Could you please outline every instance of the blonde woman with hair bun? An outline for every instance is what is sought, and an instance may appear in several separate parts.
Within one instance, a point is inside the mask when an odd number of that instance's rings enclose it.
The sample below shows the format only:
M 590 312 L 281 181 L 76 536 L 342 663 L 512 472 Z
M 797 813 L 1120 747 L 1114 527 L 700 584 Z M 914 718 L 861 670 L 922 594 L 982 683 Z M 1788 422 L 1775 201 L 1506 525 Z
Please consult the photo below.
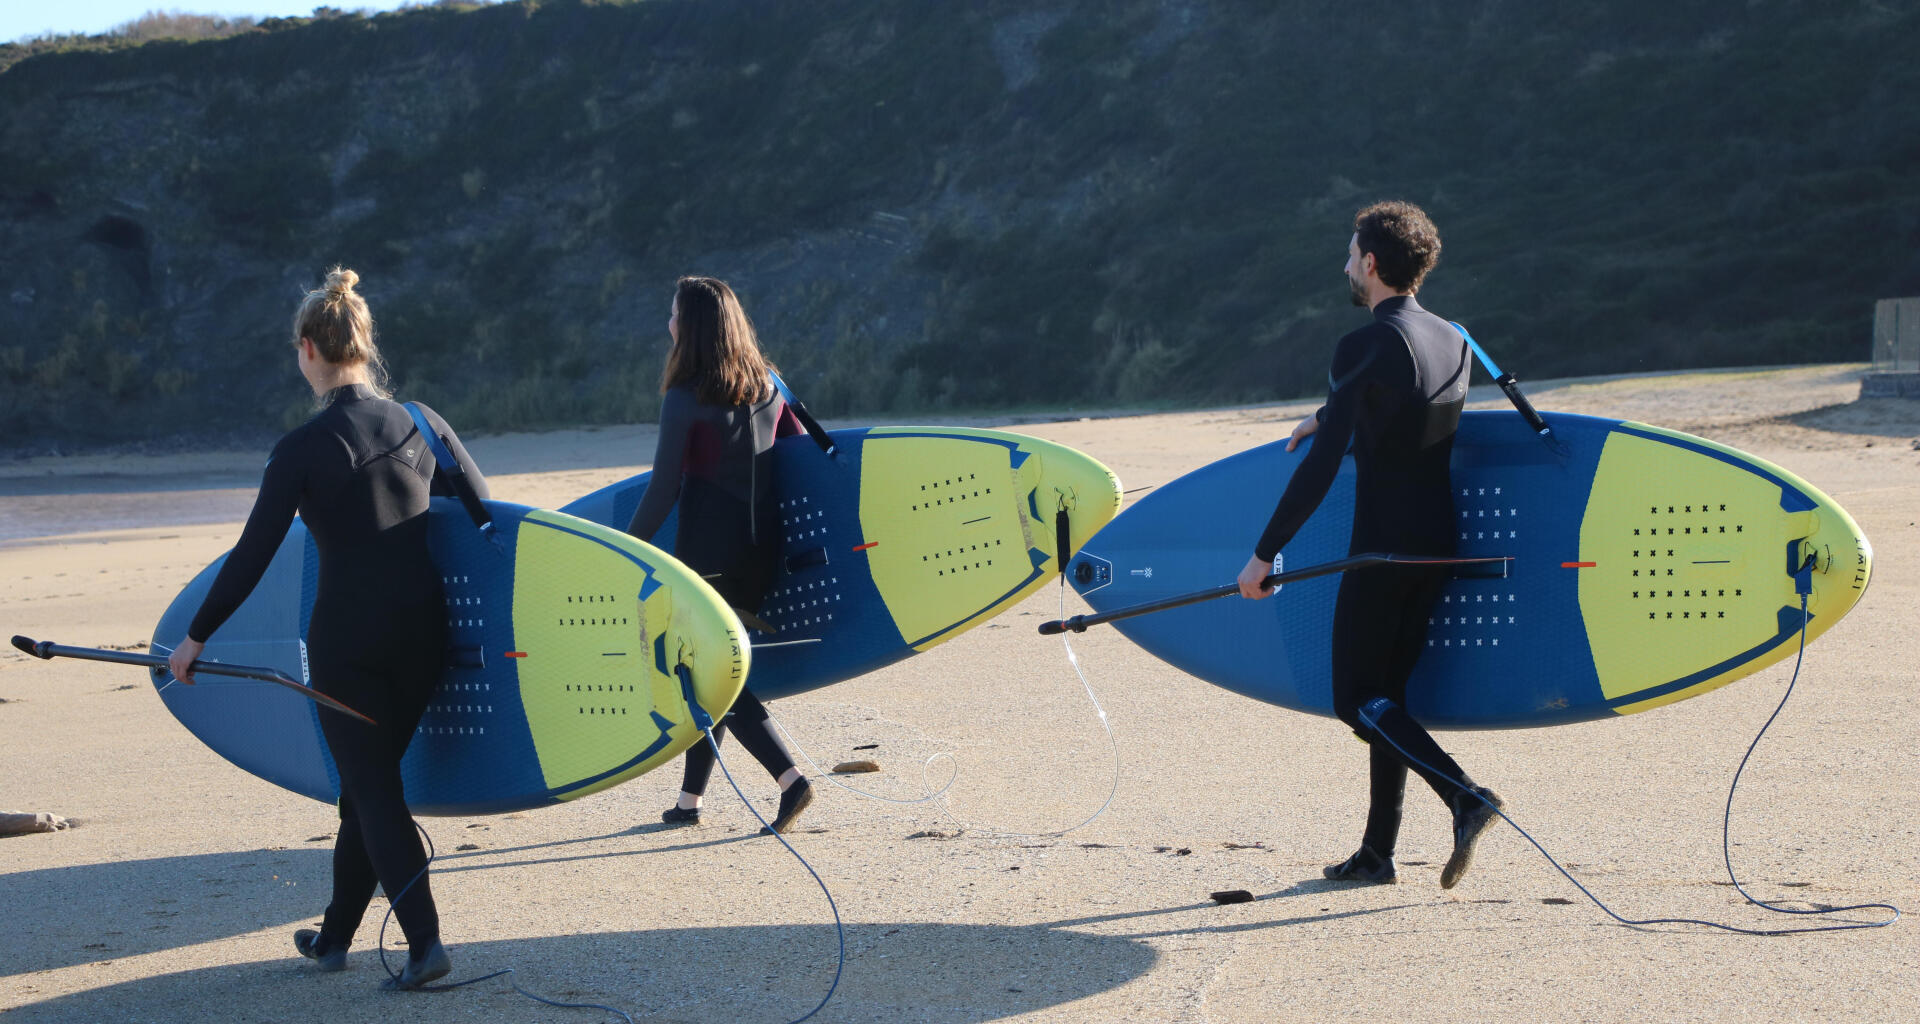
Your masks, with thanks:
M 339 827 L 333 855 L 333 892 L 320 929 L 295 931 L 295 948 L 328 973 L 347 967 L 346 953 L 377 885 L 387 893 L 409 946 L 408 964 L 386 986 L 416 989 L 451 970 L 426 869 L 427 859 L 405 800 L 399 764 L 441 674 L 447 615 L 441 579 L 427 552 L 428 496 L 452 489 L 411 412 L 389 398 L 372 317 L 354 271 L 335 266 L 322 286 L 306 293 L 293 320 L 296 364 L 318 400 L 319 411 L 276 443 L 247 523 L 169 664 L 175 678 L 192 685 L 190 666 L 211 637 L 254 589 L 299 512 L 319 551 L 318 587 L 306 640 L 312 686 L 377 720 L 375 727 L 323 707 L 317 714 L 340 780 Z M 451 428 L 434 411 L 416 404 L 422 421 L 444 442 L 480 498 L 487 495 L 486 483 Z
M 365 300 L 353 290 L 360 276 L 353 270 L 337 266 L 332 268 L 322 286 L 307 293 L 295 314 L 293 336 L 296 347 L 307 341 L 314 347 L 312 361 L 353 374 L 382 398 L 388 398 L 386 368 L 374 340 L 373 320 Z M 317 396 L 325 396 L 330 389 L 324 389 L 309 376 Z

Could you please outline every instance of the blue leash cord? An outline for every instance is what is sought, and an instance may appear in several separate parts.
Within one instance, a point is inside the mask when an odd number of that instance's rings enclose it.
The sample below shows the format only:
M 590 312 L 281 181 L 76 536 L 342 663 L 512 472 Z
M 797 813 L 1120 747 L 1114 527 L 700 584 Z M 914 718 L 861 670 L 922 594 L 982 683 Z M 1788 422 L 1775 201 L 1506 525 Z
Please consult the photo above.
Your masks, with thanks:
M 681 683 L 684 699 L 696 725 L 704 734 L 727 781 L 755 819 L 806 869 L 820 887 L 834 917 L 838 947 L 838 958 L 835 974 L 827 992 L 813 1009 L 788 1024 L 799 1024 L 815 1016 L 831 999 L 843 974 L 845 963 L 844 927 L 831 893 L 824 881 L 801 854 L 779 833 L 772 830 L 771 826 L 746 797 L 727 767 L 712 733 L 713 720 L 697 700 L 693 691 L 690 671 L 683 663 L 675 667 Z
M 712 734 L 713 721 L 693 694 L 690 671 L 683 665 L 676 667 L 685 699 L 694 720 L 714 749 L 716 759 L 729 783 L 753 816 L 793 855 L 815 880 L 826 897 L 835 922 L 838 952 L 835 976 L 827 992 L 814 1008 L 788 1024 L 800 1024 L 816 1015 L 830 1001 L 844 972 L 845 960 L 844 926 L 831 893 L 824 881 L 800 853 L 764 819 L 748 800 L 727 768 Z M 438 855 L 430 835 L 416 820 L 414 825 L 426 842 L 428 852 L 427 863 L 391 898 L 379 932 L 378 946 L 381 964 L 391 980 L 397 983 L 401 976 L 388 965 L 384 935 L 398 902 L 427 872 Z M 511 988 L 527 998 L 545 1005 L 561 1008 L 599 1009 L 618 1015 L 629 1024 L 633 1024 L 632 1018 L 622 1010 L 602 1004 L 560 1002 L 543 998 L 510 981 Z M 408 991 L 447 991 L 515 973 L 509 968 L 460 982 L 419 986 Z
M 1802 617 L 1798 655 L 1789 685 L 1780 702 L 1747 749 L 1730 785 L 1723 822 L 1723 856 L 1731 882 L 1749 903 L 1777 913 L 1800 915 L 1821 915 L 1869 909 L 1883 909 L 1891 912 L 1892 917 L 1879 922 L 1859 922 L 1773 930 L 1752 929 L 1693 918 L 1628 919 L 1615 912 L 1569 872 L 1529 833 L 1498 807 L 1489 806 L 1528 841 L 1549 863 L 1605 913 L 1621 924 L 1632 926 L 1659 924 L 1694 924 L 1741 934 L 1770 936 L 1887 927 L 1901 918 L 1900 910 L 1889 903 L 1875 903 L 1808 909 L 1782 907 L 1757 899 L 1747 892 L 1735 875 L 1730 855 L 1730 822 L 1733 798 L 1742 774 L 1754 750 L 1790 697 L 1803 663 L 1808 615 L 1806 593 L 1801 592 Z M 1411 755 L 1380 730 L 1376 722 L 1366 718 L 1363 710 L 1361 717 L 1377 736 L 1384 739 L 1410 763 L 1435 774 L 1444 775 Z M 1465 792 L 1475 792 L 1463 786 Z
M 1785 914 L 1816 915 L 1866 909 L 1886 909 L 1894 915 L 1885 921 L 1822 926 L 1761 933 L 1774 934 L 1886 927 L 1898 920 L 1902 914 L 1897 907 L 1882 902 L 1821 909 L 1800 909 L 1778 906 L 1756 898 L 1747 892 L 1735 874 L 1730 855 L 1730 822 L 1734 795 L 1742 773 L 1755 749 L 1766 731 L 1784 708 L 1798 677 L 1804 656 L 1807 626 L 1810 619 L 1807 608 L 1808 596 L 1804 590 L 1800 594 L 1802 617 L 1795 668 L 1787 690 L 1744 754 L 1730 786 L 1723 818 L 1723 857 L 1731 883 L 1748 902 L 1767 910 Z
M 426 874 L 437 854 L 431 837 L 416 820 L 415 826 L 427 844 L 428 854 L 427 862 L 401 890 L 400 894 L 389 899 L 389 906 L 380 928 L 378 944 L 381 964 L 391 980 L 398 982 L 400 975 L 393 970 L 387 961 L 387 949 L 384 944 L 384 934 L 399 899 Z M 604 1010 L 619 1016 L 629 1024 L 633 1024 L 632 1018 L 622 1010 L 601 1004 L 569 1003 L 551 1000 L 533 993 L 510 981 L 510 985 L 516 992 L 533 1001 L 559 1008 L 587 1008 Z M 511 967 L 464 981 L 422 986 L 406 990 L 428 992 L 448 991 L 515 973 Z

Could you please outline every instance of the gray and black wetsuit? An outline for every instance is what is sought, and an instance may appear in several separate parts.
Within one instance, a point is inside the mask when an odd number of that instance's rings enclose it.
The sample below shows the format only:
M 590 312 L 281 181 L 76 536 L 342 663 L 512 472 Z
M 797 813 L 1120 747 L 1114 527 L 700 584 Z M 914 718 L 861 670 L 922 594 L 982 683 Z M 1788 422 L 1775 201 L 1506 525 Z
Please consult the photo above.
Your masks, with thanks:
M 1254 551 L 1269 562 L 1319 506 L 1351 445 L 1355 468 L 1355 506 L 1349 553 L 1376 551 L 1439 556 L 1455 553 L 1450 457 L 1471 374 L 1470 352 L 1451 324 L 1421 308 L 1412 296 L 1396 296 L 1374 306 L 1374 322 L 1341 338 L 1333 359 L 1328 400 L 1319 412 L 1320 424 Z M 1337 715 L 1371 744 L 1371 802 L 1365 843 L 1383 858 L 1394 855 L 1408 766 L 1415 768 L 1444 800 L 1450 800 L 1468 780 L 1457 764 L 1403 709 L 1406 683 L 1424 646 L 1428 614 L 1450 571 L 1394 567 L 1349 573 L 1342 577 L 1335 610 L 1332 643 L 1333 705 Z M 1380 696 L 1394 702 L 1377 727 L 1429 767 L 1412 766 L 1362 722 L 1358 709 Z
M 442 671 L 447 617 L 440 575 L 428 556 L 426 511 L 430 494 L 449 490 L 407 410 L 360 384 L 330 391 L 321 412 L 280 439 L 268 461 L 256 505 L 189 628 L 188 636 L 204 643 L 253 591 L 298 512 L 317 543 L 319 567 L 317 592 L 306 639 L 313 687 L 376 719 L 377 728 L 322 707 L 318 719 L 340 777 L 339 830 L 333 857 L 334 892 L 321 929 L 325 946 L 344 948 L 352 940 L 377 883 L 390 895 L 401 892 L 427 863 L 405 799 L 399 764 Z M 438 935 L 438 917 L 427 877 L 421 874 L 393 909 L 412 950 L 425 951 Z M 486 483 L 454 433 L 436 413 L 421 407 L 431 427 L 444 437 L 480 497 L 487 495 Z
M 781 543 L 773 489 L 773 445 L 777 439 L 802 432 L 801 423 L 771 386 L 761 401 L 735 406 L 708 405 L 698 400 L 696 382 L 670 388 L 663 397 L 660 431 L 650 481 L 629 523 L 628 533 L 649 541 L 677 503 L 679 511 L 673 554 L 708 581 L 735 608 L 756 613 L 776 573 Z M 714 726 L 713 741 L 719 743 L 729 728 L 776 780 L 794 765 L 783 744 L 774 735 L 767 710 L 750 689 L 743 688 L 731 710 Z M 696 743 L 688 752 L 682 791 L 703 794 L 714 762 L 714 749 L 707 743 Z

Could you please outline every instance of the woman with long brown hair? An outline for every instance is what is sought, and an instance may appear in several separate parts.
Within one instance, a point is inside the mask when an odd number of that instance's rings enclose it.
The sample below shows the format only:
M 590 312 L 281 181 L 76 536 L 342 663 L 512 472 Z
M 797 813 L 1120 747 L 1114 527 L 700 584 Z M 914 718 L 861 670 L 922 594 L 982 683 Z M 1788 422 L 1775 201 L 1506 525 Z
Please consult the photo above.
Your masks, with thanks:
M 774 500 L 772 446 L 778 438 L 801 432 L 801 426 L 771 382 L 772 366 L 761 351 L 752 325 L 731 287 L 716 278 L 691 276 L 678 280 L 667 330 L 672 341 L 661 382 L 663 398 L 659 437 L 650 481 L 628 526 L 629 534 L 650 541 L 676 504 L 679 512 L 673 554 L 701 575 L 736 609 L 756 613 L 775 574 L 780 543 Z M 784 833 L 813 799 L 812 789 L 775 733 L 765 706 L 745 687 L 731 709 L 712 730 L 715 746 L 729 729 L 779 783 L 783 794 L 771 830 Z M 698 743 L 688 751 L 680 799 L 661 816 L 668 824 L 696 824 L 715 757 L 713 744 Z

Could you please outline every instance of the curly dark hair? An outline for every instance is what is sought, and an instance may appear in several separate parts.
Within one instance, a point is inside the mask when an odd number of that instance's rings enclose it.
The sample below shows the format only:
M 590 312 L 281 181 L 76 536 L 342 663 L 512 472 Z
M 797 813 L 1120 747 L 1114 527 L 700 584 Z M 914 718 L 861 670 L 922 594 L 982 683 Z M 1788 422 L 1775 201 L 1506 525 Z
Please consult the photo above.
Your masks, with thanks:
M 1381 281 L 1398 292 L 1414 292 L 1437 263 L 1441 250 L 1441 241 L 1436 227 L 1422 208 L 1403 201 L 1384 201 L 1369 206 L 1356 213 L 1354 226 L 1359 252 L 1374 254 L 1376 271 Z

